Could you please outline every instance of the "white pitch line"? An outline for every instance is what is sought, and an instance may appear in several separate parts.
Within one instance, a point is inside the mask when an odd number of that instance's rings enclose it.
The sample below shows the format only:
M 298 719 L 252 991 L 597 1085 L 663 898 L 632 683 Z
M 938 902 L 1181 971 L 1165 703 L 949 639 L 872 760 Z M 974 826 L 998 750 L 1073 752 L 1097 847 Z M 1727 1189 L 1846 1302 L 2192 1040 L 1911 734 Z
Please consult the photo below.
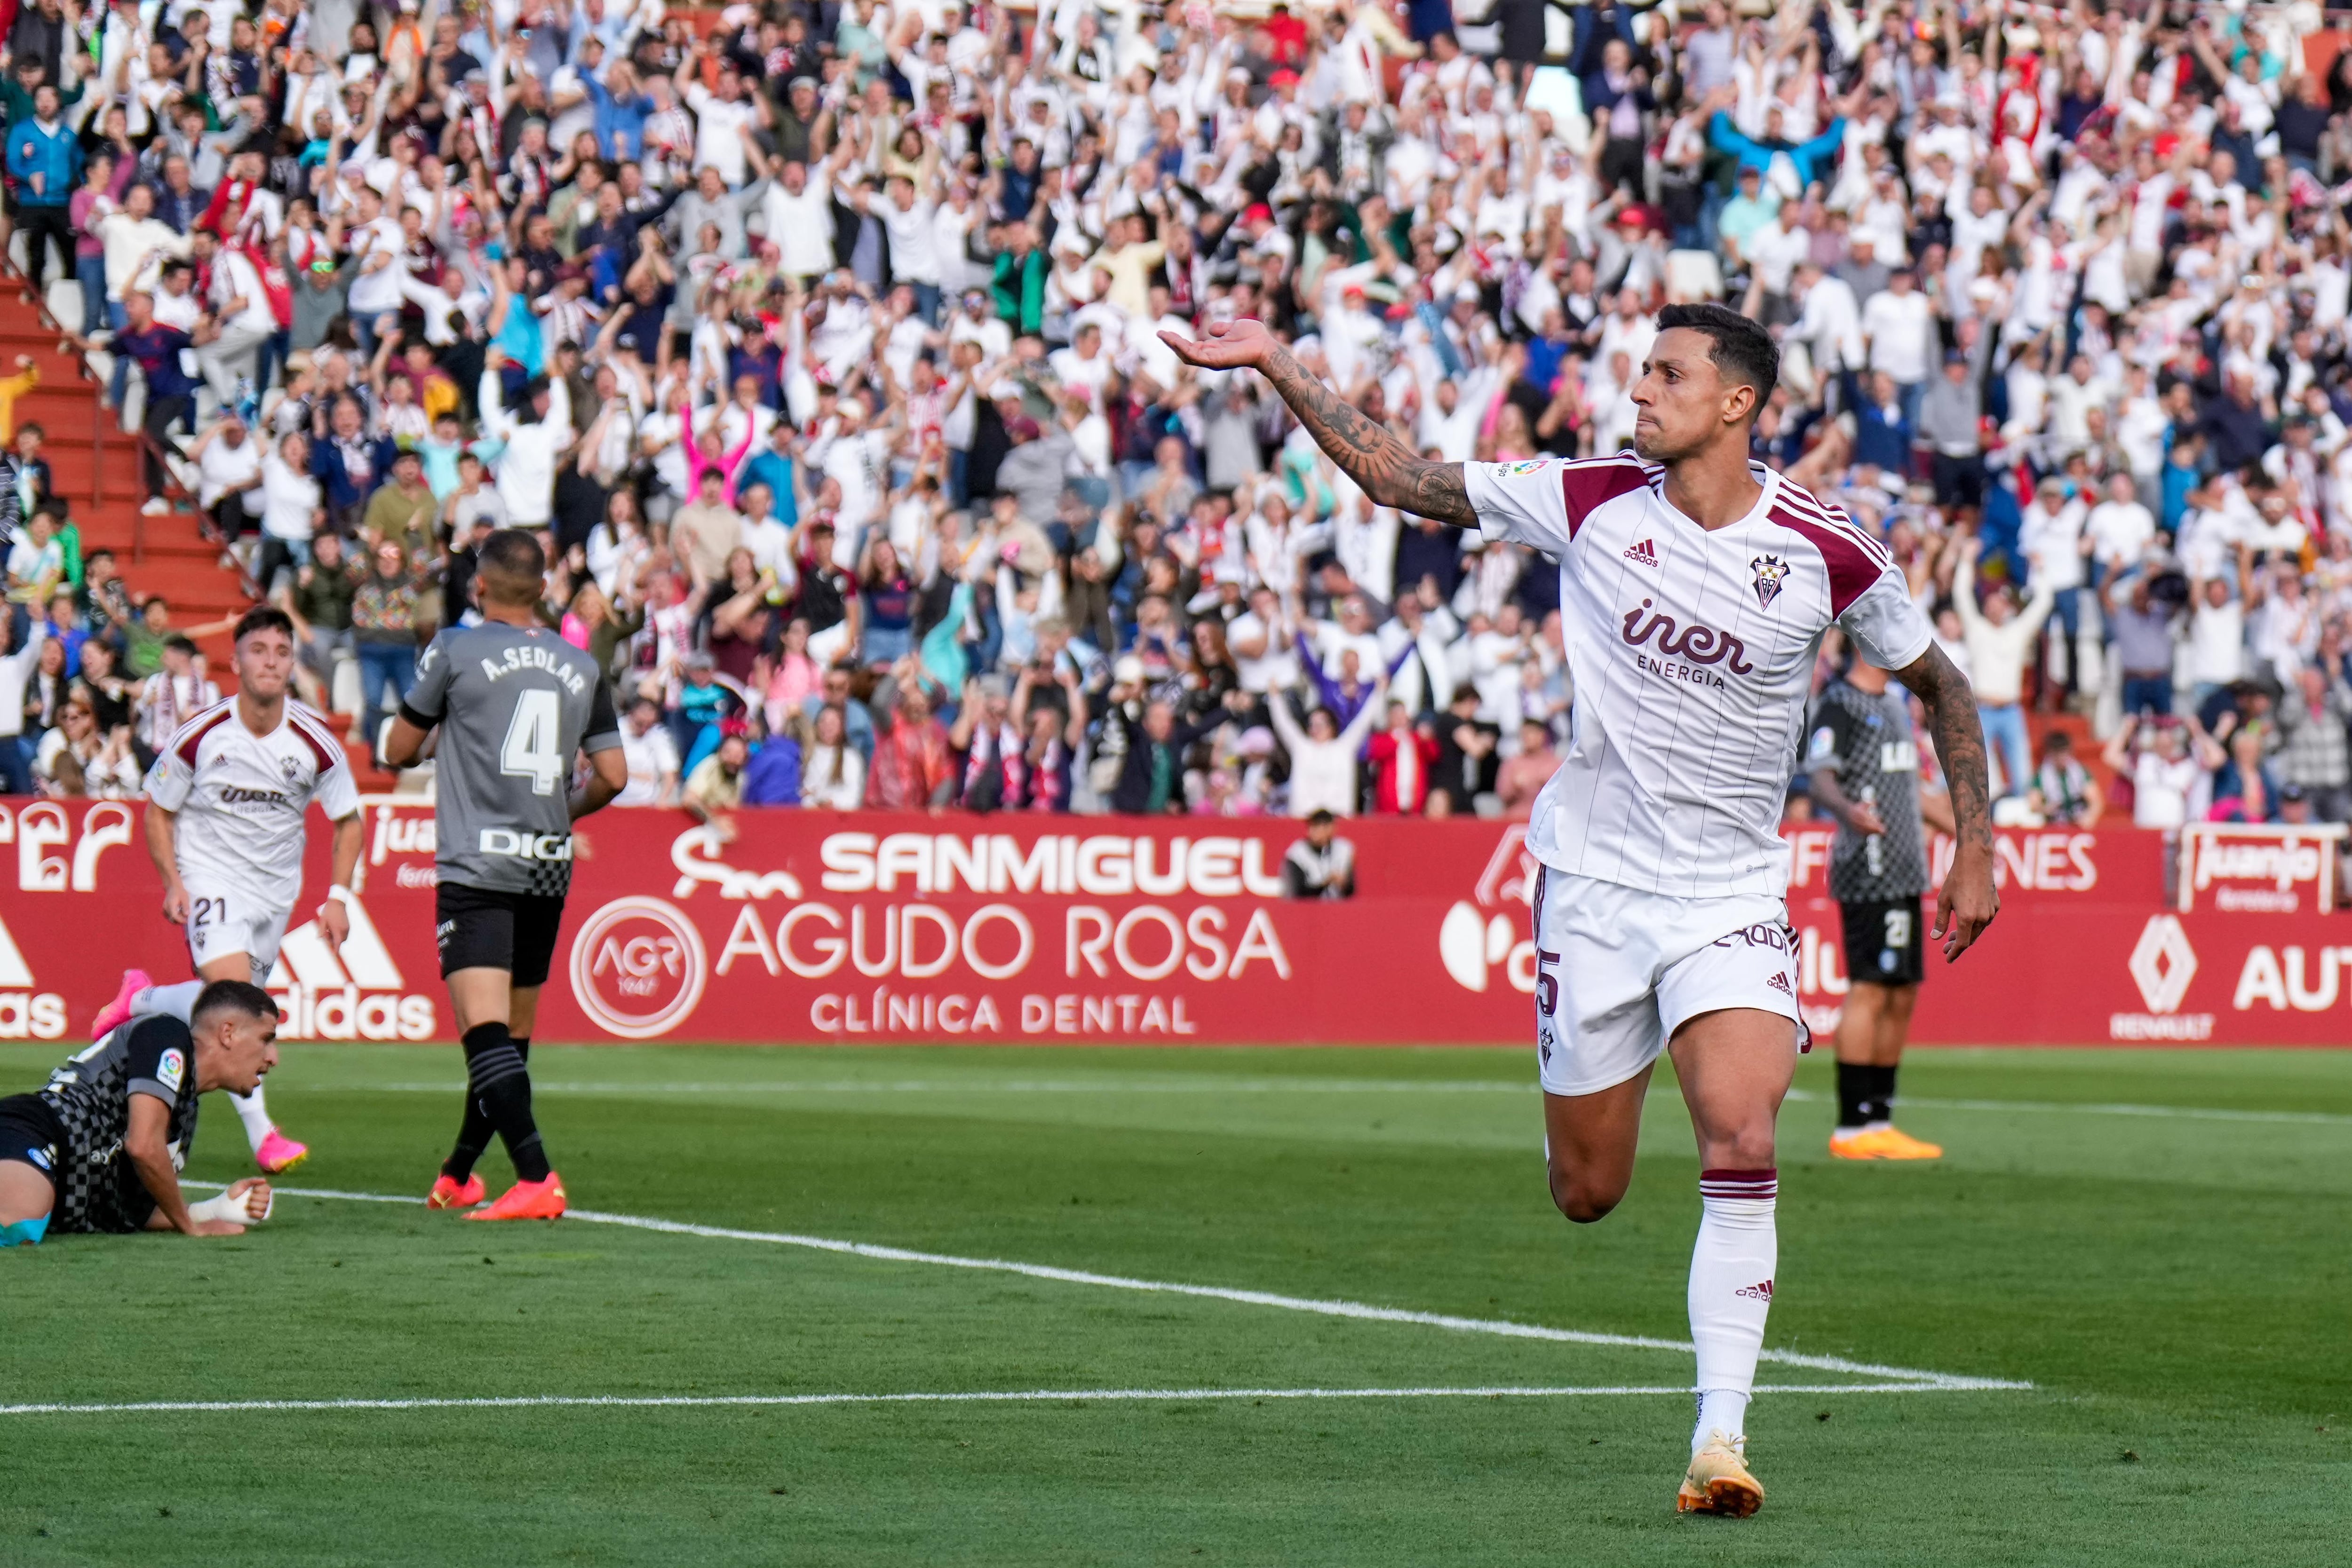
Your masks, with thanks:
M 1057 1282 L 1222 1301 L 1338 1318 L 1433 1327 L 1451 1331 L 1557 1343 L 1696 1354 L 1693 1343 L 1647 1336 L 1622 1335 L 1386 1307 L 1339 1299 L 1314 1299 L 1252 1290 L 1154 1281 L 1003 1260 L 971 1258 L 793 1233 L 742 1229 L 583 1209 L 570 1209 L 567 1219 L 663 1233 L 794 1247 L 881 1260 L 1005 1273 Z M 1759 1354 L 1763 1362 L 1953 1390 L 2021 1390 L 2033 1387 L 2028 1382 L 1979 1378 L 1767 1348 Z M 380 1203 L 421 1204 L 421 1198 L 329 1189 L 279 1187 L 280 1195 Z
M 671 1408 L 772 1407 L 911 1404 L 984 1404 L 1238 1400 L 1360 1400 L 1373 1399 L 1691 1396 L 1687 1387 L 1663 1385 L 1531 1386 L 1500 1385 L 1455 1387 L 1251 1389 L 1122 1389 L 818 1394 L 767 1396 L 556 1396 L 285 1400 L 150 1401 L 118 1403 L 0 1405 L 0 1416 L 144 1413 L 201 1413 L 382 1411 L 562 1407 Z M 1826 1395 L 1961 1392 L 1940 1385 L 1898 1382 L 1869 1385 L 1761 1385 L 1757 1393 Z
M 965 1083 L 943 1081 L 787 1081 L 740 1082 L 651 1082 L 535 1081 L 533 1092 L 583 1095 L 891 1094 L 1102 1094 L 1106 1096 L 1257 1094 L 1536 1094 L 1537 1085 L 1497 1081 L 1256 1080 L 1121 1082 L 1074 1081 L 1004 1081 Z M 2098 1115 L 2264 1124 L 2352 1126 L 2352 1115 L 2111 1103 L 2072 1103 L 1906 1096 L 1902 1103 L 1913 1108 L 1971 1112 Z M 319 1092 L 464 1093 L 462 1081 L 318 1085 Z M 1786 1098 L 1797 1103 L 1826 1103 L 1834 1097 L 1803 1090 L 1790 1090 Z
M 1139 1094 L 1313 1093 L 1500 1093 L 1524 1097 L 1538 1092 L 1535 1083 L 1497 1081 L 1421 1081 L 1339 1080 L 1325 1082 L 1278 1079 L 1188 1081 L 1055 1080 L 1003 1081 L 775 1081 L 740 1082 L 541 1082 L 534 1077 L 533 1092 L 608 1094 L 865 1093 Z M 463 1093 L 467 1086 L 461 1080 L 446 1082 L 409 1082 L 320 1085 L 321 1092 Z

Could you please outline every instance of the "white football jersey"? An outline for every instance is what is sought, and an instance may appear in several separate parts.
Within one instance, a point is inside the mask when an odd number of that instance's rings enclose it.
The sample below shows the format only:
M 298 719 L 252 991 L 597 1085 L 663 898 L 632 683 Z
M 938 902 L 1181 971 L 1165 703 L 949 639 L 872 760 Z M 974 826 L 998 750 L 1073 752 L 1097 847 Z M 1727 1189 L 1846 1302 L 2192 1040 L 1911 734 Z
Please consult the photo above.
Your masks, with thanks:
M 1595 460 L 1465 464 L 1467 494 L 1486 538 L 1529 545 L 1559 561 L 1562 633 L 1575 691 L 1570 751 L 1535 805 L 1526 848 L 1547 866 L 1679 898 L 1786 892 L 1790 856 L 1778 831 L 1823 634 L 1834 622 L 1869 662 L 1891 670 L 1907 666 L 1929 647 L 1933 632 L 1885 548 L 1844 515 L 1759 465 L 1749 465 L 1763 492 L 1746 517 L 1709 532 L 1664 500 L 1663 469 L 1628 455 Z
M 315 799 L 332 821 L 359 810 L 358 794 L 346 755 L 321 716 L 289 697 L 277 729 L 257 737 L 239 717 L 233 696 L 202 711 L 180 728 L 149 770 L 145 788 L 152 803 L 176 813 L 176 855 L 183 882 L 243 890 L 273 909 L 290 910 L 300 891 L 307 807 Z

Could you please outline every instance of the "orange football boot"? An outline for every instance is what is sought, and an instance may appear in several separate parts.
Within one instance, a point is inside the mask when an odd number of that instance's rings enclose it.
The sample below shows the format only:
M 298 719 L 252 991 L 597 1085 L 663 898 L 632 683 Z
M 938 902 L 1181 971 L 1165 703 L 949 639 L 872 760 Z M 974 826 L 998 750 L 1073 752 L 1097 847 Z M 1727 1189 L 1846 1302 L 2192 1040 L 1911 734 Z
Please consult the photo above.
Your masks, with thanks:
M 489 1221 L 535 1219 L 551 1220 L 562 1218 L 566 1208 L 566 1195 L 558 1175 L 552 1172 L 540 1182 L 519 1181 L 491 1204 L 466 1214 L 466 1219 Z
M 473 1207 L 484 1200 L 487 1189 L 478 1174 L 470 1175 L 462 1185 L 445 1173 L 437 1176 L 425 1200 L 425 1206 L 430 1209 L 441 1210 Z

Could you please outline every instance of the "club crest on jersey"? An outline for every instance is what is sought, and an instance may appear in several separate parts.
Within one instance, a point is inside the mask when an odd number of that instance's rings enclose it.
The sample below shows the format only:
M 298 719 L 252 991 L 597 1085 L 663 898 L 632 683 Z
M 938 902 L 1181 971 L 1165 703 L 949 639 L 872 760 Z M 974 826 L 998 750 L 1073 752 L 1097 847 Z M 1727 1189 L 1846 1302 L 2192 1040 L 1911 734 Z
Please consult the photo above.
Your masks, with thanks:
M 281 772 L 286 781 L 290 785 L 297 782 L 301 769 L 300 760 L 296 757 L 285 756 L 279 758 Z
M 1753 585 L 1761 607 L 1768 609 L 1781 591 L 1790 570 L 1788 563 L 1780 558 L 1767 554 L 1754 559 L 1751 562 L 1754 578 Z

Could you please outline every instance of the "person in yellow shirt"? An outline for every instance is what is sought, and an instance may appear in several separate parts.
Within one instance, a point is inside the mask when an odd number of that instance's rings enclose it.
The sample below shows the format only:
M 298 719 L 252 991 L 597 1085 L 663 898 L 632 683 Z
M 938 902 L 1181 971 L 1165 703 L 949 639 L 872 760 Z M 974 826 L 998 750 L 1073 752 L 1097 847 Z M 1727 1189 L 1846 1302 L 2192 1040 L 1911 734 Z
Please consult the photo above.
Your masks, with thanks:
M 18 397 L 31 391 L 40 381 L 38 366 L 31 355 L 21 354 L 16 357 L 17 374 L 0 380 L 0 443 L 11 439 L 15 432 L 14 404 Z

